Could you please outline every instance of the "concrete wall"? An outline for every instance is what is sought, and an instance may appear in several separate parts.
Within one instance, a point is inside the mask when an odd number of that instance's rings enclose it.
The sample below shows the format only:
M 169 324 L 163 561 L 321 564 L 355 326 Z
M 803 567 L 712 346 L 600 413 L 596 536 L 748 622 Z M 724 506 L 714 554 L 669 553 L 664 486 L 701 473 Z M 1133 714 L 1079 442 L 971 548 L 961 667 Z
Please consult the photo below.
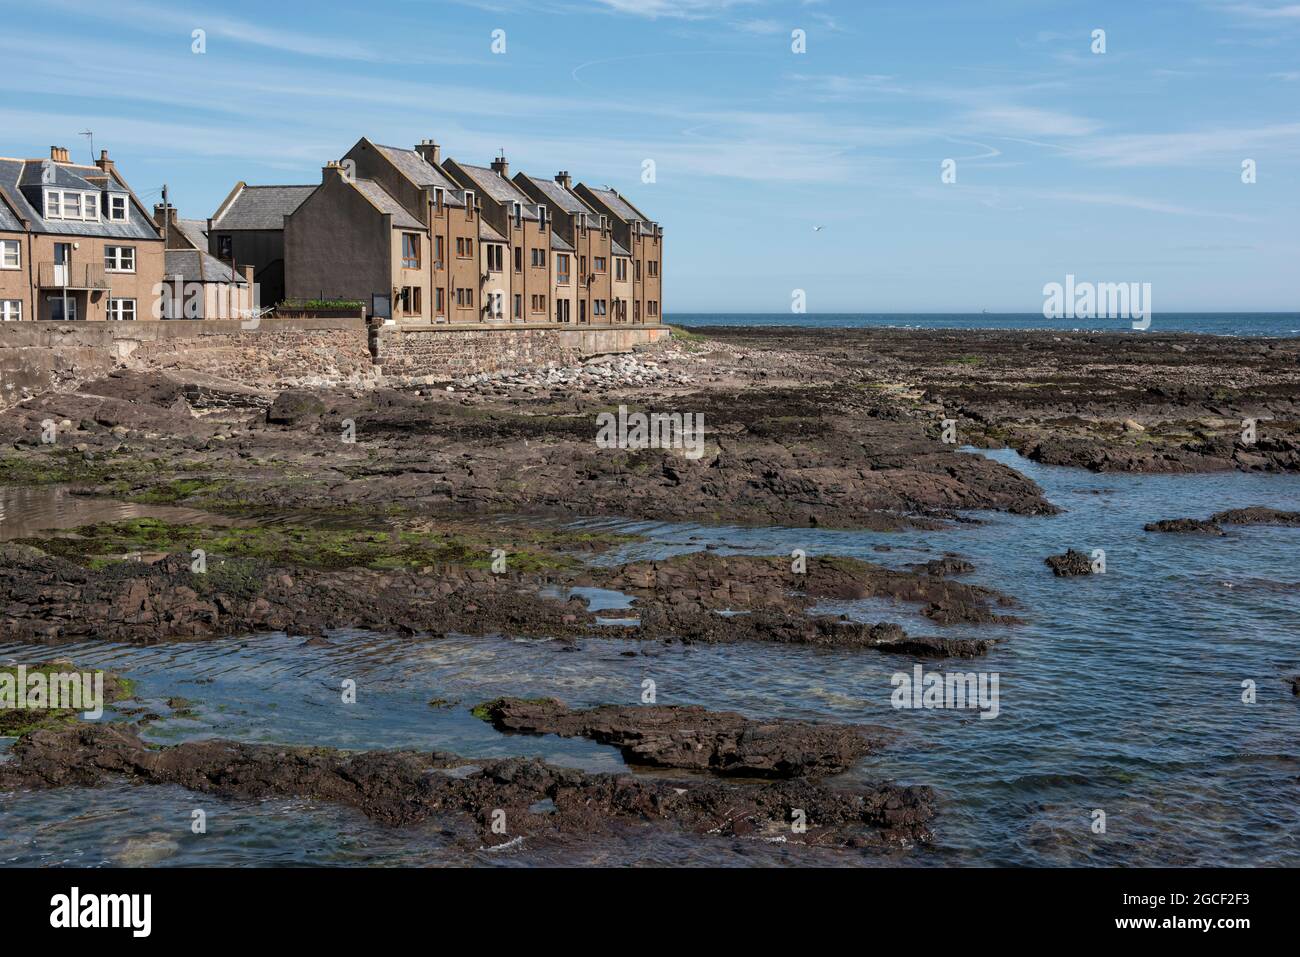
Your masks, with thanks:
M 0 324 L 0 409 L 29 395 L 52 390 L 67 391 L 118 368 L 192 370 L 254 387 L 274 388 L 295 385 L 367 384 L 380 381 L 380 375 L 394 383 L 440 381 L 470 373 L 574 363 L 590 355 L 624 351 L 668 337 L 667 326 L 597 328 L 555 324 L 509 325 L 482 323 L 455 325 L 424 323 L 388 324 L 370 330 L 361 318 L 319 318 L 315 319 L 263 319 L 255 330 L 231 320 L 175 320 L 127 323 L 15 322 Z M 370 340 L 373 333 L 378 359 L 372 357 Z
M 571 364 L 591 355 L 629 351 L 636 346 L 658 341 L 670 335 L 668 327 L 577 328 L 553 323 L 508 327 L 484 323 L 457 327 L 402 324 L 384 326 L 379 331 L 378 358 L 386 378 L 392 381 L 437 381 L 468 374 L 539 366 L 552 362 L 563 365 Z
M 68 390 L 121 366 L 154 369 L 176 367 L 209 373 L 250 385 L 274 385 L 289 380 L 308 382 L 360 380 L 374 375 L 365 325 L 361 319 L 321 319 L 305 320 L 262 319 L 257 329 L 244 329 L 238 320 L 175 320 L 127 323 L 29 322 L 0 324 L 0 408 L 21 400 L 24 390 L 32 394 L 53 390 Z

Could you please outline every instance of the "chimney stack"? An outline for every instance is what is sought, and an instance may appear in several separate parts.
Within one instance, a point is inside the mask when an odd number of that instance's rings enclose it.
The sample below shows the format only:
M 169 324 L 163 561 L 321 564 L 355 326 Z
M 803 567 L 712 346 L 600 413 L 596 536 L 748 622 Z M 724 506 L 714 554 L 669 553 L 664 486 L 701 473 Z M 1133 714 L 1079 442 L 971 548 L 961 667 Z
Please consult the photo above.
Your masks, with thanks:
M 332 174 L 342 178 L 344 174 L 344 166 L 338 161 L 328 161 L 322 168 L 322 183 L 328 183 Z
M 69 150 L 65 147 L 51 146 L 50 151 L 50 159 L 55 162 L 62 163 L 70 163 Z
M 115 171 L 115 163 L 109 157 L 107 150 L 102 150 L 99 159 L 95 161 L 95 165 L 107 173 Z
M 554 176 L 556 182 L 566 189 L 572 189 L 572 179 L 568 171 L 561 171 Z
M 169 226 L 175 226 L 177 217 L 177 211 L 175 207 L 169 204 L 163 203 L 155 203 L 154 208 L 153 219 L 156 225 L 161 228 L 165 224 Z
M 501 156 L 493 160 L 490 168 L 503 178 L 509 179 L 509 164 L 503 153 Z
M 440 147 L 433 139 L 426 139 L 416 146 L 416 151 L 431 165 L 438 166 L 441 160 Z

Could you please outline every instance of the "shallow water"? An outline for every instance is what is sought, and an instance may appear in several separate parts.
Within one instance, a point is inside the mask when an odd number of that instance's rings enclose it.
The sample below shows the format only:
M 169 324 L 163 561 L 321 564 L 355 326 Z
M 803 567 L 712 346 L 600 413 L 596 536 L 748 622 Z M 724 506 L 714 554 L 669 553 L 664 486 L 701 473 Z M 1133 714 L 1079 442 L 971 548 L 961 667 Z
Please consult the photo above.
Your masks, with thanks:
M 0 486 L 0 541 L 57 533 L 85 525 L 104 522 L 116 522 L 144 518 L 155 518 L 175 523 L 233 524 L 231 519 L 188 507 L 129 503 L 107 498 L 75 494 L 67 485 L 38 485 L 29 487 L 13 486 Z
M 206 735 L 356 748 L 438 748 L 476 756 L 526 754 L 599 771 L 623 766 L 616 750 L 576 740 L 502 735 L 467 714 L 470 706 L 499 694 L 554 695 L 575 706 L 639 701 L 644 679 L 654 680 L 659 703 L 694 703 L 764 715 L 879 724 L 898 733 L 891 747 L 843 776 L 933 785 L 939 794 L 935 847 L 883 856 L 789 848 L 757 841 L 694 837 L 639 827 L 613 838 L 533 843 L 467 857 L 451 848 L 442 824 L 391 831 L 354 812 L 300 801 L 226 802 L 172 788 L 130 787 L 0 795 L 0 863 L 312 864 L 633 864 L 637 863 L 951 865 L 957 864 L 1300 865 L 1300 703 L 1282 679 L 1300 672 L 1300 530 L 1244 527 L 1219 538 L 1144 533 L 1144 522 L 1255 504 L 1300 510 L 1300 475 L 1104 476 L 1032 464 L 1008 451 L 990 456 L 1027 472 L 1066 513 L 1045 519 L 980 513 L 983 524 L 948 531 L 898 534 L 798 529 L 740 529 L 640 523 L 585 522 L 649 536 L 603 562 L 716 546 L 765 553 L 837 553 L 900 565 L 957 550 L 977 565 L 965 579 L 1007 591 L 1022 601 L 1022 625 L 937 628 L 903 605 L 872 601 L 826 606 L 867 620 L 896 619 L 916 633 L 989 635 L 1003 640 L 985 659 L 924 663 L 926 670 L 998 673 L 999 715 L 982 721 L 973 710 L 895 710 L 890 677 L 916 663 L 902 656 L 755 645 L 692 646 L 590 639 L 568 652 L 560 642 L 455 637 L 434 641 L 339 633 L 326 648 L 276 635 L 139 649 L 96 642 L 57 650 L 79 663 L 111 667 L 136 679 L 146 706 L 166 716 L 165 698 L 178 694 L 194 701 L 197 719 L 169 718 L 150 727 L 149 738 L 165 742 Z M 1042 560 L 1068 547 L 1105 550 L 1107 573 L 1080 579 L 1055 579 Z M 46 650 L 0 643 L 0 661 L 40 658 Z M 188 824 L 194 807 L 208 811 L 209 833 L 192 836 Z M 342 705 L 339 684 L 348 677 L 359 685 L 356 705 Z M 618 616 L 619 596 L 599 591 L 596 604 Z M 1241 701 L 1246 679 L 1257 684 L 1255 704 Z M 1105 811 L 1105 834 L 1092 831 L 1095 810 Z

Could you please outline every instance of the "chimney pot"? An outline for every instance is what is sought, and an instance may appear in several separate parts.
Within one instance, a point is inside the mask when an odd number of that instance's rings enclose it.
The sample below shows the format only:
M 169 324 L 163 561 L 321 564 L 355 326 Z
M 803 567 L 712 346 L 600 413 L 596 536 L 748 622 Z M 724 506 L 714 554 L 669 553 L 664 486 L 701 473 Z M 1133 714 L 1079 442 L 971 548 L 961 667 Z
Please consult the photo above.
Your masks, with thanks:
M 422 140 L 416 147 L 416 151 L 429 163 L 436 166 L 440 164 L 441 159 L 440 152 L 440 146 L 432 138 Z
M 55 146 L 51 146 L 50 151 L 50 157 L 52 161 L 57 162 L 66 163 L 70 162 L 69 152 L 66 147 Z
M 496 172 L 503 178 L 509 178 L 509 165 L 507 160 L 504 155 L 492 160 L 491 169 Z

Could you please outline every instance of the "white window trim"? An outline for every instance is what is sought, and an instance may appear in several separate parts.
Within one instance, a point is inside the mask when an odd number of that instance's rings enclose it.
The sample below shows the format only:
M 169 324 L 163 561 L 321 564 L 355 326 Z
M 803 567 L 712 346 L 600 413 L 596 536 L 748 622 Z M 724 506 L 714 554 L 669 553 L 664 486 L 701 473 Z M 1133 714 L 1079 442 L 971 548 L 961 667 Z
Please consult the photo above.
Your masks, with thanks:
M 20 321 L 22 318 L 22 308 L 23 304 L 22 300 L 0 300 L 0 321 Z
M 108 217 L 110 222 L 127 222 L 129 219 L 129 198 L 123 195 L 116 195 L 110 194 L 108 197 Z M 116 215 L 114 211 L 114 203 L 120 201 L 122 205 L 122 211 L 120 216 Z
M 0 269 L 9 270 L 17 270 L 22 268 L 22 245 L 20 240 L 6 240 L 0 240 Z M 6 251 L 9 246 L 13 247 L 16 256 L 14 265 L 7 265 L 5 259 Z
M 45 192 L 45 213 L 44 218 L 51 219 L 73 221 L 101 222 L 101 215 L 98 193 L 78 190 L 69 190 L 46 187 Z M 67 204 L 67 197 L 75 195 L 80 198 L 81 215 L 76 216 L 65 215 Z M 51 200 L 57 197 L 58 212 L 53 212 Z M 87 215 L 91 201 L 95 204 L 94 216 Z
M 136 251 L 134 246 L 105 246 L 105 271 L 113 273 L 136 273 Z M 130 264 L 129 268 L 122 266 L 123 258 L 121 252 L 130 250 Z M 115 265 L 109 267 L 107 259 L 110 250 L 116 250 L 118 255 L 114 256 Z
M 137 317 L 137 304 L 135 299 L 127 298 L 110 298 L 108 301 L 108 319 L 113 321 L 134 321 Z M 129 320 L 123 315 L 124 310 L 120 309 L 120 304 L 130 303 L 130 316 Z

